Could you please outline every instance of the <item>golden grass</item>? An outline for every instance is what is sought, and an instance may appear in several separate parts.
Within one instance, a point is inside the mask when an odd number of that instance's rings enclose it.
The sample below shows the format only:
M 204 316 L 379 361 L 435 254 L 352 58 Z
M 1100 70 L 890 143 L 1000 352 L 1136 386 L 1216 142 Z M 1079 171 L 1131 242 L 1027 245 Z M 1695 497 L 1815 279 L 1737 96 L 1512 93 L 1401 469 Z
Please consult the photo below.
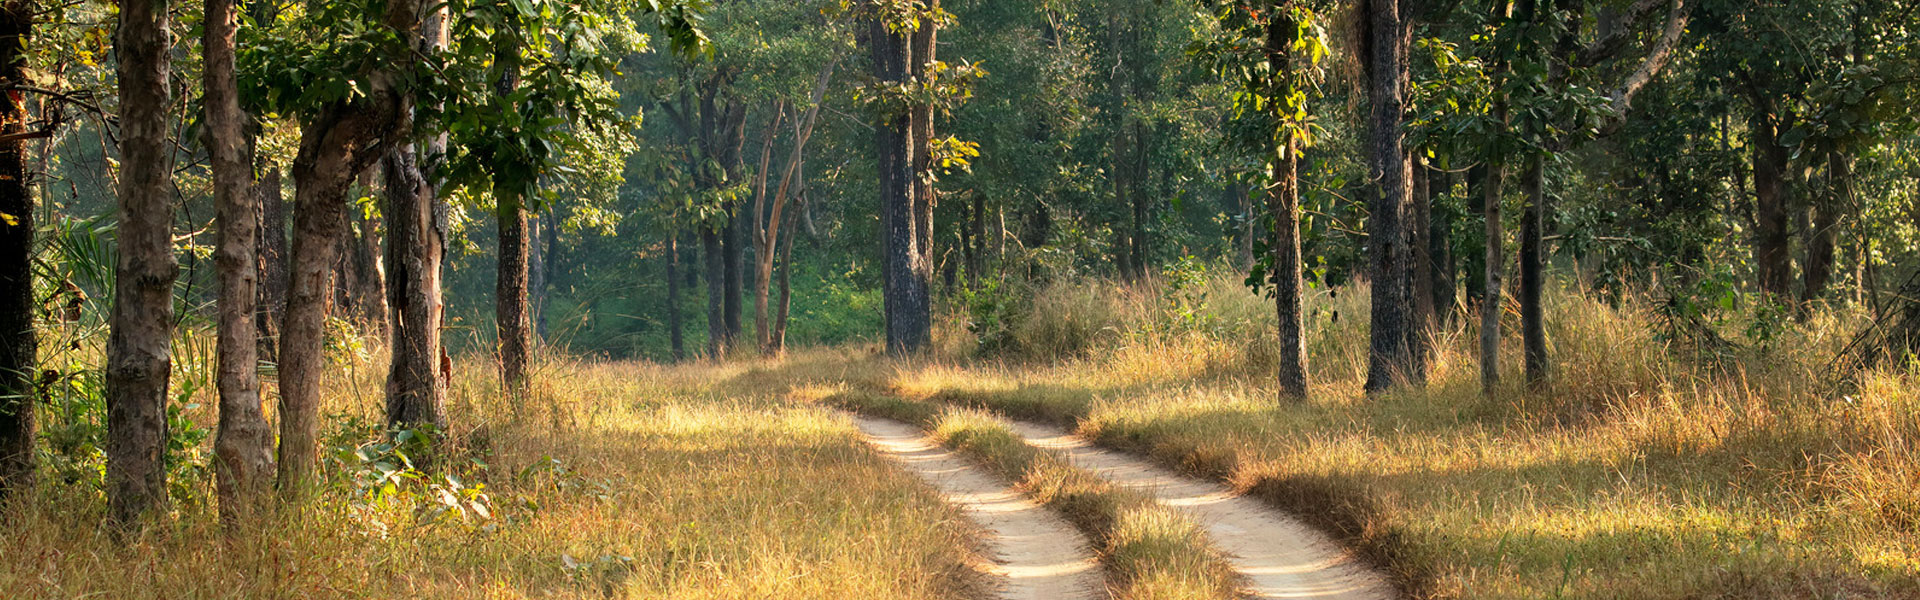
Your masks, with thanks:
M 490 364 L 463 361 L 450 405 L 459 452 L 486 461 L 486 469 L 464 468 L 468 483 L 484 482 L 495 518 L 426 522 L 432 503 L 415 494 L 368 502 L 341 484 L 299 510 L 278 515 L 256 532 L 223 535 L 205 502 L 182 503 L 170 519 L 123 544 L 101 531 L 102 497 L 94 488 L 52 484 L 8 515 L 0 537 L 0 595 L 12 598 L 821 598 L 979 598 L 970 527 L 928 489 L 866 450 L 850 423 L 825 408 L 787 400 L 783 391 L 752 381 L 743 368 L 702 365 L 674 367 L 551 361 L 543 369 L 539 399 L 523 404 L 505 402 L 492 392 Z M 348 358 L 329 384 L 333 423 L 379 418 L 377 357 Z
M 1115 596 L 1127 600 L 1226 600 L 1236 597 L 1236 575 L 1196 524 L 1181 514 L 1137 492 L 1120 488 L 1073 464 L 1057 452 L 1034 447 L 1018 436 L 1002 418 L 977 410 L 944 408 L 922 401 L 867 390 L 814 387 L 800 390 L 797 395 L 853 410 L 912 423 L 928 429 L 939 443 L 974 457 L 1040 503 L 1060 514 L 1093 540 Z
M 1143 452 L 1192 472 L 1213 476 L 1313 520 L 1377 561 L 1415 596 L 1435 598 L 1920 598 L 1920 375 L 1892 371 L 1868 374 L 1853 390 L 1834 392 L 1824 365 L 1862 319 L 1856 310 L 1836 309 L 1790 326 L 1764 349 L 1741 334 L 1738 314 L 1722 334 L 1748 346 L 1709 364 L 1695 361 L 1659 335 L 1658 317 L 1636 300 L 1615 305 L 1565 290 L 1554 292 L 1548 322 L 1556 376 L 1546 389 L 1529 392 L 1512 383 L 1493 399 L 1478 394 L 1474 331 L 1465 326 L 1441 333 L 1430 387 L 1367 398 L 1359 391 L 1365 364 L 1365 288 L 1311 297 L 1309 322 L 1313 401 L 1279 405 L 1272 384 L 1272 326 L 1264 301 L 1221 279 L 1202 285 L 1207 306 L 1175 306 L 1166 288 L 1098 283 L 1039 290 L 1029 321 L 1072 315 L 1074 330 L 1109 331 L 1101 345 L 1023 346 L 1011 361 L 947 360 L 905 367 L 872 383 L 943 401 L 1069 424 L 1103 444 Z M 1503 372 L 1519 374 L 1518 339 L 1508 339 Z M 1067 326 L 1015 323 L 1015 330 L 1058 331 Z

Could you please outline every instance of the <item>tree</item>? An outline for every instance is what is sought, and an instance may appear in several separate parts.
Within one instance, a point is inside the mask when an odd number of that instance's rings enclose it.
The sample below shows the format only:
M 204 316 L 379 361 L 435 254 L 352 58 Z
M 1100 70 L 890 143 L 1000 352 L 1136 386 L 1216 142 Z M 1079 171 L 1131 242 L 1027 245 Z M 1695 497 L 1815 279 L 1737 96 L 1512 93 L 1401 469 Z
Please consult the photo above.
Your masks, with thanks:
M 280 436 L 277 483 L 282 498 L 299 499 L 310 487 L 316 460 L 321 377 L 325 367 L 323 349 L 325 322 L 331 307 L 331 265 L 335 262 L 346 223 L 346 193 L 356 177 L 413 135 L 413 90 L 407 82 L 418 80 L 419 62 L 416 56 L 424 14 L 418 0 L 368 0 L 325 4 L 296 20 L 284 19 L 272 30 L 262 33 L 246 53 L 251 97 L 270 112 L 299 116 L 303 130 L 292 170 L 296 193 L 290 281 L 280 344 Z M 339 54 L 313 40 L 324 39 L 364 54 Z
M 252 163 L 244 133 L 247 118 L 241 110 L 235 73 L 235 40 L 239 18 L 233 0 L 206 0 L 203 34 L 206 145 L 210 154 L 220 240 L 215 254 L 220 283 L 217 349 L 218 353 L 219 427 L 215 445 L 216 473 L 222 518 L 229 522 L 246 519 L 271 487 L 273 433 L 264 416 L 257 373 L 258 347 L 256 322 L 258 270 L 256 260 L 259 225 L 259 196 L 253 191 Z
M 26 139 L 28 114 L 26 103 L 15 94 L 0 100 L 0 166 L 0 504 L 19 491 L 31 488 L 35 479 L 36 402 L 39 396 L 36 384 L 37 340 L 34 316 L 40 310 L 33 293 L 34 197 L 29 185 Z M 0 4 L 0 84 L 15 88 L 27 82 L 26 45 L 32 34 L 36 8 L 28 0 L 10 0 Z
M 788 270 L 792 264 L 782 257 L 790 247 L 792 235 L 782 236 L 783 227 L 790 216 L 788 212 L 789 203 L 800 184 L 796 183 L 807 145 L 818 122 L 822 105 L 840 58 L 834 57 L 820 72 L 802 113 L 795 117 L 791 150 L 777 186 L 773 189 L 771 207 L 767 204 L 768 194 L 767 177 L 770 172 L 772 137 L 777 128 L 769 128 L 767 145 L 760 162 L 760 172 L 755 193 L 753 231 L 757 248 L 755 277 L 755 331 L 762 353 L 774 356 L 784 351 L 784 337 L 776 335 L 776 330 L 784 330 L 784 325 L 770 322 L 770 298 L 776 259 Z
M 445 355 L 441 330 L 444 314 L 441 271 L 447 242 L 449 210 L 421 164 L 422 147 L 427 161 L 439 160 L 447 154 L 448 136 L 439 133 L 422 144 L 414 143 L 394 148 L 382 160 L 385 179 L 381 209 L 388 225 L 384 261 L 391 270 L 387 288 L 390 317 L 391 357 L 386 389 L 386 421 L 390 430 L 426 429 L 443 431 L 447 424 L 445 404 L 448 383 L 442 376 L 440 365 Z M 430 13 L 421 27 L 421 51 L 431 57 L 445 52 L 448 44 L 448 11 L 443 5 Z
M 1413 313 L 1409 283 L 1411 264 L 1408 238 L 1403 231 L 1411 196 L 1411 175 L 1401 127 L 1404 120 L 1409 38 L 1414 14 L 1411 0 L 1368 0 L 1366 7 L 1366 42 L 1367 96 L 1370 104 L 1368 162 L 1374 187 L 1369 198 L 1370 217 L 1368 221 L 1372 304 L 1368 377 L 1365 388 L 1370 392 L 1379 392 L 1404 383 L 1423 383 L 1424 369 L 1416 363 L 1418 354 L 1409 344 Z
M 912 83 L 909 69 L 914 60 L 908 34 L 919 25 L 920 16 L 911 14 L 912 7 L 884 0 L 872 0 L 867 7 L 867 30 L 864 41 L 872 55 L 873 74 L 878 86 L 902 91 L 893 103 L 881 103 L 874 133 L 880 186 L 882 266 L 887 348 L 893 355 L 908 355 L 923 349 L 931 340 L 930 267 L 918 245 L 922 236 L 918 233 L 913 165 L 912 105 L 904 100 L 904 92 Z
M 172 221 L 173 194 L 168 144 L 171 62 L 169 3 L 163 1 L 127 2 L 121 7 L 116 45 L 121 104 L 118 254 L 107 361 L 106 394 L 108 421 L 106 481 L 112 521 L 124 528 L 163 510 L 168 501 L 165 464 L 168 438 L 167 408 L 171 363 L 173 284 L 179 267 L 173 254 Z

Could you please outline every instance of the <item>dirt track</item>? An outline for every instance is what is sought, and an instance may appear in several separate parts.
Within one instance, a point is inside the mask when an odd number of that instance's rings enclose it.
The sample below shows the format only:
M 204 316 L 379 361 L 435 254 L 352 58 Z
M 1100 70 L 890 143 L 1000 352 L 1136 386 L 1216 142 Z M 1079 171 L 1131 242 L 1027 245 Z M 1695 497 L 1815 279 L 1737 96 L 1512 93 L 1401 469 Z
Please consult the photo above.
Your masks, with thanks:
M 1106 598 L 1101 571 L 1083 535 L 1049 511 L 1030 500 L 985 469 L 937 445 L 916 428 L 894 421 L 855 415 L 855 423 L 875 448 L 939 490 L 947 501 L 961 508 L 965 515 L 989 534 L 986 540 L 995 563 L 986 569 L 1000 582 L 999 597 L 1008 600 L 1069 600 Z
M 1306 598 L 1328 600 L 1389 600 L 1399 595 L 1379 574 L 1352 559 L 1337 543 L 1286 514 L 1251 498 L 1241 497 L 1223 485 L 1178 474 L 1135 457 L 1095 447 L 1084 440 L 1060 429 L 1017 421 L 1013 429 L 1033 446 L 1065 452 L 1075 465 L 1087 469 L 1118 485 L 1151 495 L 1164 504 L 1183 511 L 1203 527 L 1216 546 L 1226 552 L 1235 569 L 1248 578 L 1252 595 L 1261 598 Z

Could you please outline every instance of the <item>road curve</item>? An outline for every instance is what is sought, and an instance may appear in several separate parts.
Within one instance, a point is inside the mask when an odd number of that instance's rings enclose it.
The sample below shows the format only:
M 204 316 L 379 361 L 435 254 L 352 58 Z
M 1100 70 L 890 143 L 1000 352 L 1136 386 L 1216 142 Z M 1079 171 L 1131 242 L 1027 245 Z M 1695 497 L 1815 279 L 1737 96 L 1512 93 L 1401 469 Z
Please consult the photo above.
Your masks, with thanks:
M 1400 596 L 1378 573 L 1356 561 L 1336 542 L 1283 512 L 1252 498 L 1241 496 L 1224 485 L 1183 475 L 1123 453 L 1102 449 L 1066 431 L 1028 422 L 1014 422 L 1014 431 L 1034 446 L 1062 452 L 1074 463 L 1121 487 L 1137 490 L 1189 515 L 1227 555 L 1232 566 L 1249 580 L 1249 593 L 1258 598 L 1333 600 L 1392 600 Z
M 989 472 L 931 441 L 918 429 L 896 421 L 856 415 L 852 418 L 867 440 L 878 452 L 929 483 L 987 533 L 986 543 L 994 563 L 985 568 L 997 582 L 998 597 L 1007 600 L 1093 600 L 1105 598 L 1102 573 L 1085 539 L 1078 531 Z

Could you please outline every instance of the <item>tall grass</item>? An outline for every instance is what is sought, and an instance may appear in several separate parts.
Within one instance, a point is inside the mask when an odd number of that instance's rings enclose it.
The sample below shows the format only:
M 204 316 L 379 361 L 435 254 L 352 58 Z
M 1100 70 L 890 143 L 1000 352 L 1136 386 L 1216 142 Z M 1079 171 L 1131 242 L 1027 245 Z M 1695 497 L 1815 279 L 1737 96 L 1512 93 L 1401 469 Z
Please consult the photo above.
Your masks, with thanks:
M 1854 307 L 1828 307 L 1799 322 L 1768 322 L 1765 311 L 1713 314 L 1714 334 L 1730 343 L 1707 351 L 1683 332 L 1669 331 L 1659 302 L 1645 298 L 1601 299 L 1565 283 L 1549 291 L 1547 324 L 1553 378 L 1539 390 L 1511 381 L 1491 398 L 1478 393 L 1477 330 L 1462 318 L 1437 333 L 1430 385 L 1373 397 L 1363 395 L 1367 333 L 1366 286 L 1313 292 L 1306 303 L 1313 399 L 1303 404 L 1278 404 L 1273 386 L 1273 320 L 1267 300 L 1244 290 L 1233 274 L 1185 281 L 1058 283 L 1038 288 L 1002 321 L 1021 340 L 902 372 L 889 384 L 951 401 L 1069 423 L 1103 443 L 1152 454 L 1172 464 L 1219 478 L 1318 521 L 1390 570 L 1414 595 L 1438 598 L 1920 598 L 1920 374 L 1895 370 L 1874 371 L 1842 384 L 1826 364 L 1867 317 Z M 1520 373 L 1519 341 L 1509 337 L 1501 355 L 1504 373 Z M 1506 331 L 1517 331 L 1517 307 L 1509 307 Z

